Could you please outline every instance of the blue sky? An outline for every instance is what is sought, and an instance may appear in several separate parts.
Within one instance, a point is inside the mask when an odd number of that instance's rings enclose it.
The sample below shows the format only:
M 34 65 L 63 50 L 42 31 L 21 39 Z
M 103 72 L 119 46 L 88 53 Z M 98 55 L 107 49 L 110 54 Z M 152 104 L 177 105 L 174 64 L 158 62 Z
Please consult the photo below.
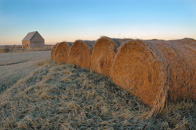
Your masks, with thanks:
M 21 41 L 29 31 L 39 31 L 42 36 L 44 37 L 47 44 L 54 44 L 61 41 L 74 41 L 78 39 L 95 40 L 102 36 L 106 36 L 120 38 L 159 39 L 175 39 L 187 37 L 196 39 L 196 0 L 0 0 L 0 45 L 11 44 L 21 44 Z

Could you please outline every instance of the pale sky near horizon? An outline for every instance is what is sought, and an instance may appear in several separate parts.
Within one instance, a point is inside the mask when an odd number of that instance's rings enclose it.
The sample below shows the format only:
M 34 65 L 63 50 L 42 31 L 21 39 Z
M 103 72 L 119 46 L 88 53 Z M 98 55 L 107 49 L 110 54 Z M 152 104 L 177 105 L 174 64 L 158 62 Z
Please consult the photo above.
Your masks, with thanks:
M 79 39 L 88 40 L 95 40 L 102 36 L 106 36 L 116 38 L 127 38 L 150 39 L 178 39 L 187 37 L 196 39 L 196 0 L 0 0 L 0 45 L 6 45 L 15 44 L 20 45 L 22 40 L 28 32 L 37 31 L 44 37 L 46 44 L 54 44 L 61 41 L 74 41 Z

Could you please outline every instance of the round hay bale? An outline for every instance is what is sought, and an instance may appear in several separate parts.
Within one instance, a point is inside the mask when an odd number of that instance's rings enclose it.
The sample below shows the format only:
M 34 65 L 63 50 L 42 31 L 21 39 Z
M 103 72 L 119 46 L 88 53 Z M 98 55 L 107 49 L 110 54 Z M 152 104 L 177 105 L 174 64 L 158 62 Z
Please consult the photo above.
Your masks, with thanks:
M 69 63 L 77 65 L 80 67 L 86 68 L 90 68 L 91 61 L 91 57 L 92 47 L 93 44 L 89 44 L 84 42 L 85 41 L 79 40 L 75 41 L 75 42 L 70 49 L 69 56 Z
M 56 63 L 67 63 L 69 59 L 68 60 L 69 57 L 68 56 L 70 48 L 70 44 L 69 44 L 65 42 L 63 42 L 59 43 L 56 47 L 55 56 L 55 58 L 54 58 Z
M 98 73 L 104 74 L 108 76 L 110 75 L 111 66 L 112 66 L 114 58 L 117 52 L 117 44 L 111 39 L 107 37 L 103 37 L 99 39 L 98 39 L 94 46 L 91 59 L 91 70 L 92 70 Z
M 118 85 L 127 90 L 134 95 L 138 96 L 141 100 L 149 106 L 153 107 L 152 112 L 157 112 L 164 107 L 166 99 L 175 100 L 185 98 L 191 98 L 196 99 L 196 41 L 192 40 L 183 39 L 181 40 L 168 41 L 150 40 L 146 41 L 136 40 L 131 40 L 121 47 L 115 58 L 115 60 L 111 70 L 111 76 L 114 82 Z
M 51 53 L 51 59 L 54 60 L 55 58 L 55 56 L 56 48 L 59 43 L 55 44 L 52 48 Z
M 129 38 L 119 39 L 121 38 L 112 38 L 113 41 L 117 44 L 118 48 L 118 49 L 122 46 L 128 41 L 133 40 Z

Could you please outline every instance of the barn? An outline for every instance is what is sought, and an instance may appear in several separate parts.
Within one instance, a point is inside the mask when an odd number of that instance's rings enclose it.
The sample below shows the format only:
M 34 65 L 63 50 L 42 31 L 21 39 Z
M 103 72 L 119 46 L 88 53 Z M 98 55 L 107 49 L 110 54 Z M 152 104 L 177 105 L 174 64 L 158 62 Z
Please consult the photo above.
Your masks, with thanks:
M 33 32 L 29 32 L 22 41 L 22 48 L 39 48 L 44 46 L 45 45 L 44 41 L 45 42 L 44 38 L 37 32 L 39 31 L 35 31 Z

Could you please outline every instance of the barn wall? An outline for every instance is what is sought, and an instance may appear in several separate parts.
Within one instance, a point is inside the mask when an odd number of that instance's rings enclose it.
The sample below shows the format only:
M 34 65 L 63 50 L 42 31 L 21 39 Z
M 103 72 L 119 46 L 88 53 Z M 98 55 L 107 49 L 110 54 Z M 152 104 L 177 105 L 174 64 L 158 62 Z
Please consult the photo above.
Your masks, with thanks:
M 39 48 L 44 46 L 45 44 L 44 43 L 44 39 L 38 34 L 40 33 L 36 33 L 33 37 L 30 42 L 30 47 L 33 48 Z
M 33 48 L 39 48 L 44 46 L 44 42 L 43 41 L 39 41 L 33 42 L 31 40 L 30 47 Z
M 22 48 L 30 48 L 30 41 L 22 41 Z

